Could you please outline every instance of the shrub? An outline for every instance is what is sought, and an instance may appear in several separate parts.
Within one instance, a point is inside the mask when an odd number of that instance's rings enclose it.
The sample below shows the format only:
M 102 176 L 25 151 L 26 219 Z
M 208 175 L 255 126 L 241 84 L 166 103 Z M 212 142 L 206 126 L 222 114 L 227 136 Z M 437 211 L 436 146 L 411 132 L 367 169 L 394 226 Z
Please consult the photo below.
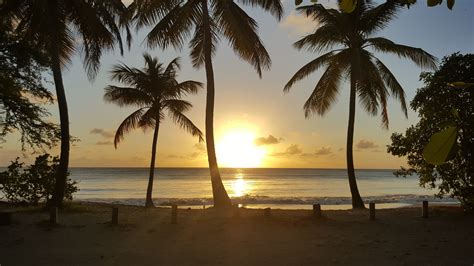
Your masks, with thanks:
M 35 163 L 25 168 L 23 163 L 17 158 L 8 166 L 8 170 L 0 173 L 0 189 L 3 193 L 5 198 L 10 202 L 15 203 L 20 203 L 37 204 L 40 202 L 48 202 L 51 198 L 55 184 L 55 174 L 60 160 L 56 157 L 52 157 L 48 154 L 38 156 L 35 160 Z M 78 191 L 77 184 L 78 183 L 68 178 L 66 184 L 65 195 L 65 199 L 72 200 L 72 194 Z

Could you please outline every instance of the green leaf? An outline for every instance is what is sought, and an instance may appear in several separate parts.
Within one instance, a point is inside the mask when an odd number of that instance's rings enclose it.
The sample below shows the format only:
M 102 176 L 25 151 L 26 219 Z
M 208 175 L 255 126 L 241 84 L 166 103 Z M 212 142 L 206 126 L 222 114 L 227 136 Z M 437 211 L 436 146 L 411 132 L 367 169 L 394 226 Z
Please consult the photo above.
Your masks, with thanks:
M 451 11 L 455 3 L 455 0 L 448 0 L 447 3 L 448 8 L 449 8 Z
M 451 110 L 451 112 L 456 119 L 459 119 L 459 113 L 457 109 L 453 107 Z
M 451 126 L 437 133 L 432 136 L 429 142 L 425 147 L 423 153 L 423 158 L 429 163 L 435 165 L 440 165 L 445 163 L 453 147 L 457 137 L 458 128 L 454 126 Z
M 431 7 L 441 4 L 442 0 L 427 0 L 427 4 L 430 8 Z
M 357 0 L 339 0 L 340 8 L 343 12 L 350 13 L 354 11 L 357 5 Z
M 452 83 L 448 83 L 449 86 L 457 88 L 466 88 L 473 87 L 474 85 L 474 83 L 458 82 L 454 82 Z
M 317 3 L 319 1 L 317 0 L 311 0 L 312 3 Z
M 295 0 L 295 4 L 296 6 L 300 5 L 303 1 L 304 0 Z

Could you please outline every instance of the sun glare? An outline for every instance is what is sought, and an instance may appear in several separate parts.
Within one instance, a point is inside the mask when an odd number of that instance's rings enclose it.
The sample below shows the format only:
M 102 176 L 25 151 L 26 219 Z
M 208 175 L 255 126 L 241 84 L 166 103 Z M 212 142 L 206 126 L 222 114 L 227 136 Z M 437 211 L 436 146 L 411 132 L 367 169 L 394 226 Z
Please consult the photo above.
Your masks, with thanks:
M 249 131 L 233 129 L 226 133 L 219 141 L 217 145 L 217 153 L 219 164 L 225 167 L 243 168 L 252 167 L 260 167 L 265 154 L 265 150 L 263 148 L 259 147 L 254 144 L 255 134 Z

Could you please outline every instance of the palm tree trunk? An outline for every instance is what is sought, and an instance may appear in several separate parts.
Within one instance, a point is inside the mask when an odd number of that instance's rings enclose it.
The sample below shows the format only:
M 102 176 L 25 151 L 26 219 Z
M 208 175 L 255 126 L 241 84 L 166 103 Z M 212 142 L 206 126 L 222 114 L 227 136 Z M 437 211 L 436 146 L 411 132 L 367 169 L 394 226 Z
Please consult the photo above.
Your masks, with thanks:
M 154 173 L 155 167 L 156 151 L 157 143 L 159 128 L 159 121 L 157 120 L 154 131 L 152 147 L 152 152 L 151 156 L 150 169 L 148 184 L 147 189 L 146 200 L 145 207 L 154 207 L 152 196 L 153 189 Z
M 220 208 L 231 207 L 231 201 L 223 185 L 221 177 L 219 172 L 215 149 L 214 138 L 213 121 L 214 113 L 215 91 L 214 76 L 212 62 L 211 41 L 211 34 L 208 9 L 207 0 L 202 0 L 203 10 L 203 17 L 204 39 L 203 45 L 204 49 L 205 66 L 207 82 L 206 109 L 206 113 L 205 124 L 206 132 L 205 132 L 207 152 L 211 179 L 213 194 L 214 206 Z
M 61 207 L 63 202 L 65 191 L 69 160 L 70 140 L 68 111 L 67 102 L 63 82 L 59 57 L 59 53 L 58 49 L 54 49 L 52 60 L 52 69 L 59 111 L 61 134 L 61 145 L 59 166 L 56 172 L 56 176 L 55 185 L 51 201 L 49 204 L 55 207 Z
M 355 120 L 356 94 L 356 89 L 357 71 L 359 71 L 358 64 L 352 64 L 351 69 L 351 80 L 350 95 L 349 118 L 347 136 L 346 157 L 347 155 L 347 167 L 350 189 L 352 197 L 352 205 L 353 209 L 365 208 L 364 203 L 359 193 L 355 173 L 353 159 L 353 140 Z

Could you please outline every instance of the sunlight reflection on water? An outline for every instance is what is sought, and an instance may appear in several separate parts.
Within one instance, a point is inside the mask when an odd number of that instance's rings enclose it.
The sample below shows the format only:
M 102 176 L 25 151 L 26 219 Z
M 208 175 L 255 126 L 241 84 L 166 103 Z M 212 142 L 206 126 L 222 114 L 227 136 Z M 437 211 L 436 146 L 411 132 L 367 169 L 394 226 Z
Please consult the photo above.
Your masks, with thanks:
M 251 194 L 252 188 L 251 183 L 246 180 L 245 179 L 243 174 L 239 173 L 240 174 L 236 174 L 235 178 L 232 182 L 231 186 L 232 186 L 233 193 L 232 193 L 231 197 L 240 197 L 246 195 Z

